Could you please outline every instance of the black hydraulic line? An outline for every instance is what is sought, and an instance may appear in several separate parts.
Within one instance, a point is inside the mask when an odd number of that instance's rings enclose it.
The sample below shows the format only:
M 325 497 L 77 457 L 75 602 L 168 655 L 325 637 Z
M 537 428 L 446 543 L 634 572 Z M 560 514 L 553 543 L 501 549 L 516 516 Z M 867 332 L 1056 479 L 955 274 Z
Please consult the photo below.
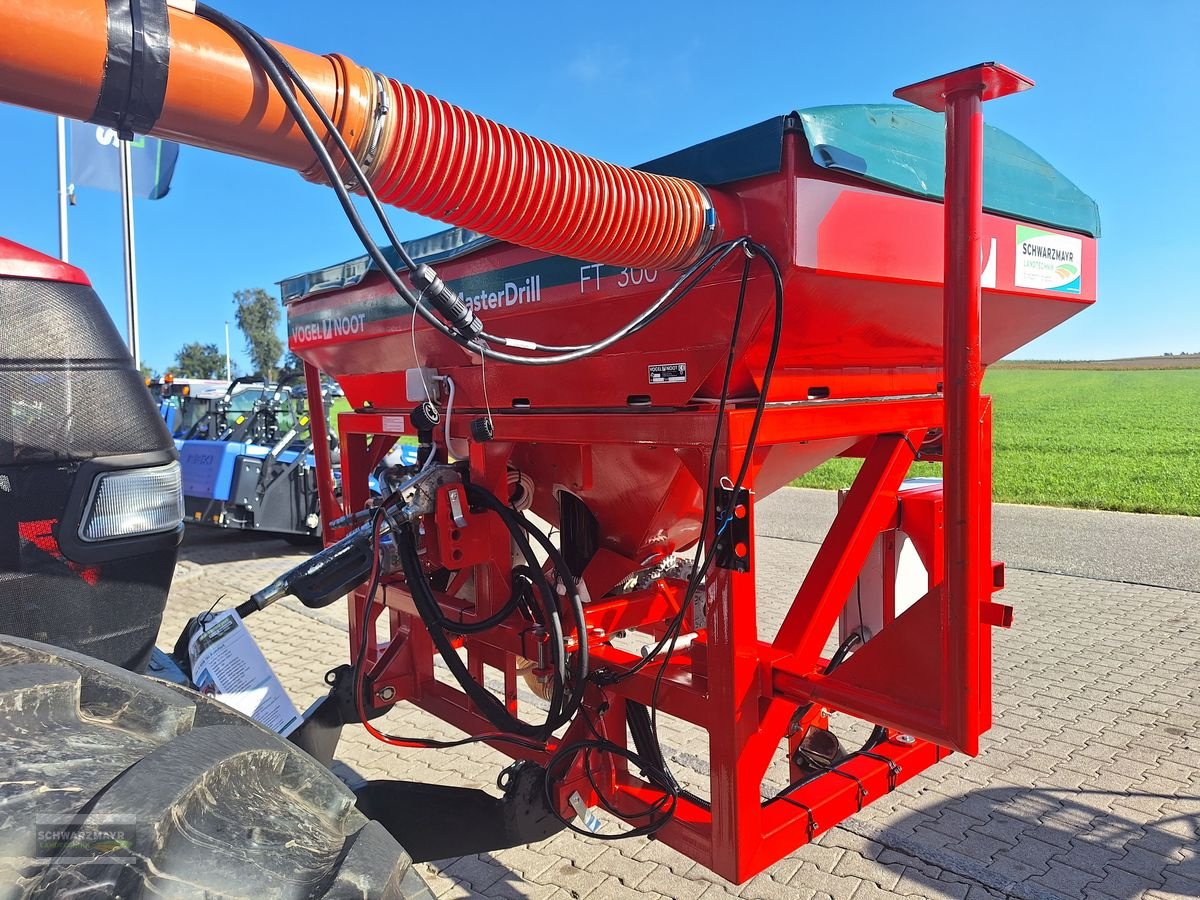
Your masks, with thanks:
M 704 491 L 701 521 L 706 529 L 710 511 L 710 506 L 716 483 L 716 458 L 723 429 L 723 421 L 735 357 L 736 342 L 739 333 L 746 292 L 750 259 L 746 258 L 744 263 L 738 298 L 718 407 L 713 437 L 711 442 L 707 482 Z M 654 647 L 640 660 L 628 669 L 611 678 L 614 683 L 627 679 L 652 663 L 669 643 L 671 648 L 667 655 L 668 661 L 674 648 L 690 599 L 707 569 L 707 565 L 701 570 L 701 556 L 704 552 L 704 542 L 702 533 L 693 558 L 692 571 L 679 611 L 669 624 L 667 631 Z
M 672 786 L 672 778 L 629 749 L 606 740 L 589 740 L 574 743 L 557 751 L 547 764 L 546 769 L 545 794 L 548 806 L 565 826 L 578 834 L 600 840 L 612 841 L 642 836 L 652 835 L 673 818 L 679 797 L 677 789 Z M 557 769 L 561 768 L 565 771 L 572 759 L 581 752 L 586 753 L 598 751 L 622 757 L 638 766 L 651 783 L 663 790 L 669 801 L 663 804 L 663 812 L 659 819 L 617 834 L 596 833 L 573 824 L 558 812 L 551 788 Z
M 537 743 L 512 734 L 479 734 L 456 740 L 444 741 L 428 738 L 415 738 L 386 734 L 371 730 L 372 735 L 391 744 L 429 749 L 447 749 L 486 741 L 512 744 L 536 751 L 545 749 L 544 743 Z M 379 560 L 380 528 L 384 520 L 385 506 L 379 506 L 372 513 L 371 532 L 376 562 L 372 569 L 368 591 L 363 606 L 363 614 L 360 623 L 360 634 L 365 635 L 369 629 L 371 611 L 383 575 Z M 358 652 L 352 665 L 352 682 L 356 715 L 366 727 L 369 716 L 366 710 L 362 691 L 367 642 L 361 639 Z
M 553 563 L 570 601 L 578 638 L 572 673 L 574 688 L 566 711 L 570 712 L 569 720 L 578 709 L 582 701 L 584 683 L 589 671 L 589 659 L 586 624 L 581 597 L 576 584 L 558 548 L 538 529 L 499 500 L 494 494 L 478 485 L 466 484 L 466 491 L 469 502 L 489 509 L 497 513 L 512 532 L 514 525 L 535 539 L 547 553 Z M 541 570 L 530 572 L 535 577 L 545 577 Z M 556 639 L 562 645 L 561 624 Z M 526 557 L 535 569 L 534 560 L 531 555 Z
M 688 268 L 680 277 L 654 304 L 608 339 L 586 345 L 556 346 L 492 335 L 483 330 L 477 335 L 482 340 L 546 352 L 560 353 L 569 356 L 576 354 L 590 355 L 638 331 L 658 318 L 695 287 L 739 242 L 731 241 L 713 248 Z M 411 258 L 392 228 L 390 221 L 367 178 L 340 133 L 311 90 L 283 55 L 272 45 L 251 29 L 245 27 L 302 94 L 326 127 L 355 176 L 375 214 L 405 267 L 414 273 L 420 268 L 431 271 L 428 266 L 419 267 Z M 533 362 L 525 357 L 517 357 L 509 361 L 524 360 L 528 364 L 547 364 L 570 361 L 566 358 Z M 691 284 L 681 291 L 683 284 L 696 273 L 709 257 L 713 258 Z M 381 270 L 387 275 L 393 271 L 385 258 Z M 679 296 L 667 303 L 676 290 L 680 290 Z
M 684 795 L 691 801 L 703 806 L 708 805 L 702 799 L 682 789 L 670 771 L 662 753 L 657 731 L 657 707 L 661 685 L 683 621 L 689 600 L 715 559 L 715 553 L 705 554 L 703 567 L 698 567 L 695 562 L 680 611 L 668 626 L 668 631 L 647 657 L 610 680 L 619 681 L 640 670 L 669 644 L 670 648 L 656 675 L 650 704 L 650 734 L 642 739 L 654 743 L 653 757 L 662 762 L 658 768 L 638 757 L 638 761 L 645 764 L 644 773 L 654 772 L 653 780 L 661 777 L 664 791 L 672 797 L 670 808 L 655 822 L 612 837 L 617 839 L 652 833 L 665 825 L 673 816 L 679 798 Z M 747 250 L 764 258 L 771 270 L 775 288 L 775 319 L 771 346 L 766 363 L 762 385 L 742 464 L 732 492 L 734 496 L 740 491 L 751 462 L 761 421 L 765 411 L 769 387 L 781 342 L 784 305 L 782 277 L 778 267 L 765 247 L 746 241 Z M 715 475 L 715 456 L 720 441 L 722 412 L 728 395 L 729 367 L 723 386 L 709 472 L 709 486 L 706 492 L 703 521 L 707 522 Z M 601 740 L 597 749 L 628 756 L 628 750 Z M 749 263 L 748 259 L 743 274 L 739 310 L 744 297 Z M 730 362 L 733 358 L 737 334 L 737 319 L 731 339 Z M 556 757 L 585 746 L 582 742 L 562 749 Z M 703 549 L 703 535 L 697 549 L 696 562 Z M 552 770 L 553 759 L 547 771 Z
M 331 135 L 405 265 L 419 274 L 427 292 L 432 290 L 432 303 L 445 315 L 456 300 L 427 266 L 416 267 L 397 238 L 367 179 L 327 114 L 282 55 L 255 33 L 201 3 L 196 12 L 225 29 L 261 65 L 313 149 L 351 225 L 369 255 L 396 291 L 432 328 L 471 353 L 502 362 L 524 365 L 548 365 L 568 362 L 600 352 L 650 324 L 681 300 L 739 245 L 765 258 L 773 273 L 776 290 L 775 328 L 758 404 L 734 492 L 740 490 L 750 464 L 779 347 L 782 316 L 782 278 L 778 267 L 765 249 L 744 237 L 716 246 L 691 265 L 659 299 L 623 327 L 594 343 L 561 348 L 487 334 L 480 327 L 464 335 L 464 319 L 447 326 L 414 296 L 371 237 L 358 213 L 330 155 L 301 109 L 292 88 L 298 88 Z M 487 717 L 499 726 L 548 736 L 553 715 L 539 729 L 511 717 L 501 702 L 472 680 L 443 631 L 446 623 L 416 554 L 415 537 L 407 527 L 397 536 L 401 560 L 415 600 L 439 651 L 466 691 L 485 711 L 503 711 L 503 716 Z M 672 776 L 607 740 L 579 743 L 560 750 L 551 761 L 548 772 L 569 753 L 600 751 L 617 754 L 643 766 L 644 773 L 671 797 L 660 820 L 619 835 L 597 835 L 604 840 L 652 833 L 672 818 L 680 794 Z M 560 554 L 555 562 L 570 596 L 579 631 L 576 671 L 586 671 L 586 632 L 581 600 Z M 560 703 L 565 679 L 564 648 L 558 611 L 552 591 L 546 609 L 547 623 L 556 634 L 553 644 L 558 662 L 556 693 Z M 707 554 L 702 569 L 694 565 L 685 600 L 668 640 L 673 649 L 687 602 L 711 565 L 714 554 Z M 522 520 L 512 539 L 528 548 L 523 530 L 546 548 L 549 539 Z M 487 346 L 488 341 L 554 355 L 535 357 L 504 353 Z M 657 694 L 666 665 L 662 665 L 656 678 L 653 709 L 657 713 Z M 572 694 L 576 710 L 581 699 L 583 683 L 578 681 Z M 705 522 L 712 490 L 705 496 Z M 546 793 L 550 800 L 550 778 L 546 778 Z M 697 562 L 703 550 L 703 541 L 697 550 Z M 727 389 L 722 392 L 722 403 L 727 399 Z M 710 465 L 710 482 L 715 473 Z
M 567 720 L 560 721 L 552 699 L 552 709 L 546 721 L 540 725 L 530 725 L 511 715 L 505 704 L 473 678 L 440 623 L 440 609 L 428 583 L 417 551 L 415 534 L 409 525 L 394 533 L 407 584 L 415 605 L 439 654 L 463 690 L 484 716 L 496 726 L 507 732 L 524 737 L 544 740 Z M 561 681 L 556 679 L 556 695 L 562 691 Z
M 518 610 L 520 594 L 514 585 L 509 599 L 502 608 L 488 617 L 468 623 L 442 617 L 441 622 L 444 628 L 452 633 L 463 635 L 468 635 L 481 633 L 496 627 Z

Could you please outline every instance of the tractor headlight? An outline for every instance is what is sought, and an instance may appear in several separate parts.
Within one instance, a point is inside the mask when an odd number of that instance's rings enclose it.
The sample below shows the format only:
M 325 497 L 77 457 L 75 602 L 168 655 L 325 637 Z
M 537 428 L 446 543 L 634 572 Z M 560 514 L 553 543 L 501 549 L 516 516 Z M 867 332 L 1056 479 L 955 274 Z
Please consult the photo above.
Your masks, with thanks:
M 183 500 L 181 486 L 181 471 L 178 461 L 161 466 L 103 472 L 95 478 L 79 531 L 80 539 L 91 542 L 170 531 L 180 524 L 183 514 Z

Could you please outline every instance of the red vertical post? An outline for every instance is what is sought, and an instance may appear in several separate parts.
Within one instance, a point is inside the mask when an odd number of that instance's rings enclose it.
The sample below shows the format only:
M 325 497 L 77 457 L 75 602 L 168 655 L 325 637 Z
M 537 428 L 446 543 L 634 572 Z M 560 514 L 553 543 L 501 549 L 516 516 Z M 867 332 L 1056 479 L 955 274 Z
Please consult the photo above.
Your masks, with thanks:
M 944 480 L 946 568 L 942 601 L 946 607 L 949 640 L 945 657 L 950 671 L 966 674 L 961 683 L 947 680 L 943 705 L 951 731 L 968 754 L 977 752 L 979 694 L 987 688 L 979 684 L 980 573 L 983 562 L 979 557 L 980 533 L 979 399 L 982 379 L 981 352 L 981 254 L 983 133 L 982 90 L 967 87 L 946 97 L 945 236 L 943 330 L 945 427 L 944 440 Z
M 944 200 L 945 245 L 943 322 L 945 430 L 944 434 L 945 578 L 942 596 L 947 626 L 944 649 L 948 679 L 944 681 L 943 713 L 947 730 L 964 753 L 976 754 L 982 726 L 983 692 L 991 688 L 983 683 L 980 653 L 981 605 L 988 597 L 984 578 L 990 567 L 990 547 L 984 547 L 983 535 L 990 533 L 990 496 L 983 496 L 981 385 L 981 299 L 983 175 L 983 102 L 1032 87 L 1032 81 L 996 63 L 984 63 L 897 90 L 894 96 L 945 114 L 946 152 Z
M 342 511 L 336 497 L 332 467 L 327 423 L 321 390 L 319 369 L 304 361 L 304 369 L 310 420 L 309 424 L 313 445 L 318 493 L 319 510 L 322 520 L 322 534 L 326 544 L 331 543 L 334 538 L 326 524 L 342 515 Z
M 742 571 L 714 566 L 707 580 L 717 588 L 710 596 L 707 624 L 708 701 L 713 714 L 709 729 L 712 870 L 737 884 L 751 876 L 762 828 L 761 770 L 749 763 L 754 742 L 762 737 L 759 730 L 762 681 L 756 651 L 758 642 L 753 523 L 753 499 L 749 500 L 742 520 L 748 524 L 744 551 L 750 565 Z M 737 472 L 745 449 L 725 446 L 712 462 L 720 471 Z M 742 487 L 752 494 L 759 464 L 752 460 Z M 731 430 L 730 413 L 726 412 L 725 433 Z

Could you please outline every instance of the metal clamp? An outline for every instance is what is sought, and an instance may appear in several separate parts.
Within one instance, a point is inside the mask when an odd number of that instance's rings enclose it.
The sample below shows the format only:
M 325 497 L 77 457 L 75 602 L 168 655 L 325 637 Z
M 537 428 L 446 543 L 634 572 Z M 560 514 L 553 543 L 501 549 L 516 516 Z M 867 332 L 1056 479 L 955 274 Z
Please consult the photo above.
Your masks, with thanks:
M 814 838 L 818 825 L 815 820 L 812 809 L 804 803 L 785 795 L 780 798 L 787 802 L 802 809 L 806 813 L 807 819 L 807 840 L 811 843 Z
M 466 528 L 468 524 L 464 514 L 463 504 L 461 492 L 458 488 L 453 488 L 448 491 L 448 501 L 452 519 L 455 525 L 459 528 Z
M 369 178 L 381 144 L 386 119 L 390 109 L 387 99 L 388 84 L 378 73 L 372 72 L 376 87 L 375 96 L 376 100 L 371 127 L 366 144 L 358 161 L 360 170 L 364 173 L 364 177 Z M 358 179 L 352 178 L 343 183 L 347 190 L 354 190 L 361 186 Z
M 859 778 L 847 772 L 842 771 L 837 768 L 831 768 L 827 770 L 827 774 L 835 774 L 854 781 L 857 786 L 857 811 L 861 812 L 865 798 L 870 795 Z
M 859 751 L 857 755 L 865 757 L 885 763 L 888 767 L 888 789 L 889 793 L 895 790 L 897 783 L 897 777 L 902 771 L 902 767 L 897 764 L 893 759 L 868 751 Z

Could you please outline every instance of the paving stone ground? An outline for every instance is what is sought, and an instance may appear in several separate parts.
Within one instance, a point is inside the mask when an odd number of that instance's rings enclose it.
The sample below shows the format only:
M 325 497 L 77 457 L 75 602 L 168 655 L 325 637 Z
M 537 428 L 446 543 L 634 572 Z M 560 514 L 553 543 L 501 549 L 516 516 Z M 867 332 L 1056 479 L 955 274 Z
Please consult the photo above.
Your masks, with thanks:
M 999 897 L 1111 900 L 1200 897 L 1200 593 L 1012 569 L 1002 599 L 1016 608 L 1016 626 L 995 636 L 995 722 L 977 758 L 950 757 L 745 884 L 733 886 L 659 843 L 642 839 L 605 843 L 563 833 L 542 844 L 420 865 L 438 898 L 687 898 L 834 898 L 919 897 L 976 900 Z M 197 530 L 188 532 L 164 621 L 161 644 L 169 647 L 189 616 L 214 604 L 233 605 L 304 556 L 280 540 Z M 288 600 L 249 620 L 249 625 L 300 709 L 320 695 L 324 672 L 345 660 L 347 645 L 343 604 L 314 613 Z M 338 772 L 347 779 L 388 777 L 490 788 L 507 759 L 484 746 L 432 751 L 396 750 L 350 727 L 340 743 Z M 763 634 L 771 634 L 812 556 L 813 544 L 763 536 L 758 542 Z M 664 746 L 682 780 L 703 785 L 705 748 L 696 735 L 677 728 L 664 731 Z M 439 737 L 459 736 L 427 714 L 406 707 L 382 719 L 391 732 Z

